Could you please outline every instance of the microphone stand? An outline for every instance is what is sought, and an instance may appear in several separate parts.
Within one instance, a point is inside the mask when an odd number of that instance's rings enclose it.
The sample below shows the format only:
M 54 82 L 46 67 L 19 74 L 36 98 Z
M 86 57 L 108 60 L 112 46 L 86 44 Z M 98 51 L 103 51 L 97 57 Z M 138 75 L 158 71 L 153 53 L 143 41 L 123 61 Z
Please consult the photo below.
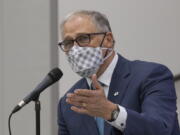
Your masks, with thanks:
M 39 95 L 37 95 L 33 100 L 35 103 L 35 107 L 36 121 L 36 135 L 40 135 L 40 116 L 41 104 L 39 100 Z

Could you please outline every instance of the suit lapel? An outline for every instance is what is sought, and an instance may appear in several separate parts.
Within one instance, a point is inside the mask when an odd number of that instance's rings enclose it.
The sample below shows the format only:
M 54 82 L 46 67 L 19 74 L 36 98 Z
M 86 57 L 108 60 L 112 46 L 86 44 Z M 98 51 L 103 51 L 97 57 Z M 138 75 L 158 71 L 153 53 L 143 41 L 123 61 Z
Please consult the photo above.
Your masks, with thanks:
M 129 74 L 130 76 L 129 62 L 129 61 L 125 59 L 121 56 L 119 55 L 117 64 L 113 73 L 112 78 L 110 85 L 108 96 L 108 99 L 114 103 L 119 104 L 121 104 L 122 101 L 124 96 L 130 79 Z M 105 126 L 104 130 L 105 135 L 111 135 L 112 126 L 106 122 L 105 121 Z

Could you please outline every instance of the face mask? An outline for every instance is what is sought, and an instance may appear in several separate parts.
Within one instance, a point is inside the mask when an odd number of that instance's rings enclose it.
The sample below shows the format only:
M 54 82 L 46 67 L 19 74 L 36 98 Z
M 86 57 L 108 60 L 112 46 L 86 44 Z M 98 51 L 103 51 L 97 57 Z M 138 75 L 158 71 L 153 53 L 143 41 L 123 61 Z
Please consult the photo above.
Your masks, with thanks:
M 97 48 L 89 47 L 81 47 L 76 45 L 71 48 L 67 55 L 67 59 L 73 71 L 80 75 L 80 76 L 85 77 L 89 77 L 93 74 L 96 73 L 100 66 L 112 53 L 113 52 L 112 48 L 108 48 L 96 47 Z M 104 58 L 103 57 L 102 53 L 102 49 L 108 49 L 112 51 Z

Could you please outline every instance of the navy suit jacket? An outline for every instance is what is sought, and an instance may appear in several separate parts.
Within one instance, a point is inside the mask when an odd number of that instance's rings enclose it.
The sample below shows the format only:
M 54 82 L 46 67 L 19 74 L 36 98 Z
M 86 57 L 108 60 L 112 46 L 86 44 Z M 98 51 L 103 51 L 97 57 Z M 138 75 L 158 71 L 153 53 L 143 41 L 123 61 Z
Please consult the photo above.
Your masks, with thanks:
M 114 70 L 111 81 L 108 96 L 109 100 L 126 108 L 127 112 L 127 116 L 126 127 L 123 133 L 119 130 L 109 124 L 105 122 L 104 134 L 107 135 L 165 135 L 180 135 L 180 132 L 177 118 L 176 107 L 176 96 L 172 74 L 167 67 L 159 64 L 147 62 L 139 61 L 130 61 L 126 59 L 119 55 L 117 64 Z M 98 130 L 94 118 L 90 116 L 76 113 L 69 108 L 72 106 L 66 103 L 66 95 L 60 99 L 58 110 L 58 115 L 59 135 L 98 135 Z M 68 92 L 72 92 L 76 89 L 88 89 L 89 87 L 85 78 L 83 78 L 76 83 Z M 114 93 L 118 91 L 119 92 L 119 96 L 114 96 Z

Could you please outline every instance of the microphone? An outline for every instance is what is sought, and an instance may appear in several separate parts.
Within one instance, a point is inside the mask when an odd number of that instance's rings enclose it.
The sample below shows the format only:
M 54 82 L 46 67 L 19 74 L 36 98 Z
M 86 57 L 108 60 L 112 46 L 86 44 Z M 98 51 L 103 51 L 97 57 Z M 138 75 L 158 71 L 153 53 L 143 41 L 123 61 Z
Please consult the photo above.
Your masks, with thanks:
M 31 101 L 37 99 L 35 98 L 39 98 L 38 97 L 42 91 L 43 91 L 48 87 L 56 82 L 61 78 L 63 74 L 61 70 L 59 68 L 55 68 L 51 70 L 47 75 L 37 86 L 33 91 L 22 100 L 19 102 L 17 106 L 15 106 L 12 112 L 13 113 L 14 113 L 20 110 L 23 106 L 27 104 Z

